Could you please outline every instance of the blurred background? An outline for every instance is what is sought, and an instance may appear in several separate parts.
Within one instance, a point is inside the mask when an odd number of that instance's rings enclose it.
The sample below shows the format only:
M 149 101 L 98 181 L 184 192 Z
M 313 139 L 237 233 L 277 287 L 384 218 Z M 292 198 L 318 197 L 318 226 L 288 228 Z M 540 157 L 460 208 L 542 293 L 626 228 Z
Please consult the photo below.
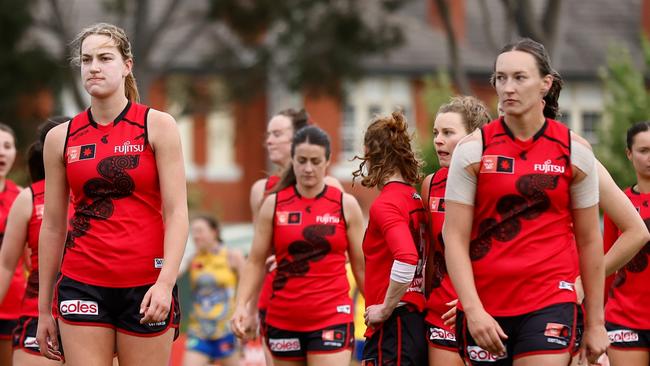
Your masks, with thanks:
M 330 174 L 338 178 L 366 210 L 376 193 L 351 182 L 351 173 L 359 165 L 350 159 L 361 151 L 364 128 L 375 114 L 387 114 L 397 108 L 404 109 L 429 172 L 436 168 L 431 132 L 435 110 L 453 94 L 472 94 L 483 100 L 496 116 L 496 94 L 488 82 L 499 48 L 518 37 L 530 37 L 545 44 L 565 83 L 560 100 L 562 121 L 593 143 L 596 153 L 621 187 L 631 184 L 635 175 L 624 154 L 624 131 L 634 122 L 650 119 L 650 0 L 241 0 L 0 0 L 0 120 L 17 129 L 19 157 L 10 178 L 26 185 L 25 148 L 34 138 L 36 126 L 50 115 L 75 115 L 90 105 L 79 81 L 79 69 L 70 65 L 70 42 L 83 27 L 103 20 L 126 28 L 134 50 L 136 77 L 143 103 L 174 115 L 182 135 L 191 211 L 215 214 L 224 224 L 225 243 L 247 250 L 252 234 L 248 197 L 251 184 L 271 170 L 263 145 L 267 120 L 280 109 L 305 107 L 313 121 L 331 135 L 333 151 Z

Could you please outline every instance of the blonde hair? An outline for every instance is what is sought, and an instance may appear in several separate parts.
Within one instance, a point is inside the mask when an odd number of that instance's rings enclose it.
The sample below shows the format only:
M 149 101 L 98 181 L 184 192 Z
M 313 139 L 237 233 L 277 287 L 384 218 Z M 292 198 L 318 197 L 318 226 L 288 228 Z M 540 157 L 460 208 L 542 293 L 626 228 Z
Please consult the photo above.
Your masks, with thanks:
M 80 65 L 81 47 L 83 42 L 89 35 L 101 35 L 109 37 L 114 43 L 125 61 L 134 59 L 132 54 L 131 45 L 125 31 L 121 28 L 109 23 L 98 23 L 81 30 L 71 43 L 73 51 L 72 60 L 73 64 Z M 132 71 L 125 77 L 125 95 L 127 99 L 133 102 L 139 102 L 139 94 L 135 78 Z
M 484 103 L 478 99 L 472 96 L 456 96 L 451 98 L 449 102 L 441 106 L 438 110 L 437 114 L 447 113 L 451 112 L 459 114 L 463 120 L 463 124 L 467 133 L 470 133 L 491 121 L 491 117 Z

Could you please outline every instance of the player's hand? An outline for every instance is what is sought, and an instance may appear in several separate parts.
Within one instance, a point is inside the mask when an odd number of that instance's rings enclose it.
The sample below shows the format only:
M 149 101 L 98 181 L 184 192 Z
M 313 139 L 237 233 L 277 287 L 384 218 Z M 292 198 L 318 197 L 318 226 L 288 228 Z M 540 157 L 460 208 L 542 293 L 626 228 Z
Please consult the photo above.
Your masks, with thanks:
M 172 299 L 172 291 L 173 287 L 159 282 L 154 283 L 146 293 L 140 306 L 140 314 L 144 316 L 140 319 L 140 324 L 164 322 L 167 318 L 171 307 Z
M 230 321 L 231 323 L 231 328 L 234 334 L 238 337 L 242 339 L 251 339 L 255 338 L 257 329 L 257 316 L 246 308 L 246 306 L 236 306 L 233 316 Z
M 444 325 L 448 326 L 452 329 L 454 329 L 456 320 L 457 308 L 458 299 L 456 299 L 452 301 L 445 304 L 446 305 L 451 307 L 446 313 L 441 316 L 442 320 L 444 321 Z
M 365 324 L 370 327 L 374 327 L 382 323 L 391 316 L 392 310 L 388 309 L 383 303 L 379 304 L 368 306 L 364 314 Z
M 603 325 L 589 327 L 585 325 L 582 341 L 582 346 L 580 351 L 579 362 L 580 365 L 584 365 L 586 360 L 590 364 L 596 364 L 609 345 L 609 340 L 606 329 Z
M 496 356 L 506 356 L 506 348 L 502 341 L 508 338 L 496 320 L 483 309 L 479 309 L 471 312 L 466 312 L 466 316 L 468 329 L 473 339 L 474 339 L 478 346 Z
M 51 314 L 39 314 L 37 332 L 36 338 L 42 355 L 47 358 L 53 360 L 61 361 L 61 354 L 58 339 L 58 330 L 57 325 Z

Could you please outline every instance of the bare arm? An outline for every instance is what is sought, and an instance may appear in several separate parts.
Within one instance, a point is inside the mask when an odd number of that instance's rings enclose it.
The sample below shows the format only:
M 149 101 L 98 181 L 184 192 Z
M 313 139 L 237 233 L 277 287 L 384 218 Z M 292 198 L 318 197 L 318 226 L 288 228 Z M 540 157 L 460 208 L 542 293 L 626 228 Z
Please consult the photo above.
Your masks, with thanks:
M 613 274 L 635 256 L 638 251 L 650 240 L 650 235 L 646 226 L 636 210 L 625 194 L 621 191 L 605 168 L 598 161 L 599 186 L 600 206 L 607 215 L 619 229 L 621 233 L 605 256 L 605 268 L 606 276 Z
M 429 205 L 429 195 L 430 187 L 434 174 L 431 174 L 424 178 L 421 188 L 421 196 L 424 206 L 428 223 L 427 230 L 427 243 L 428 245 L 425 251 L 426 262 L 425 263 L 425 275 L 424 279 L 425 283 L 424 286 L 425 296 L 428 297 L 431 292 L 431 280 L 434 274 L 432 249 L 434 245 L 434 239 L 432 231 L 431 215 Z
M 4 299 L 19 260 L 23 254 L 26 242 L 28 226 L 32 213 L 32 195 L 30 189 L 25 189 L 21 191 L 12 205 L 7 220 L 5 233 L 0 251 L 0 303 Z
M 362 244 L 364 232 L 364 226 L 363 215 L 360 207 L 357 201 L 352 195 L 344 193 L 343 202 L 343 208 L 347 223 L 347 236 L 349 244 L 348 253 L 352 271 L 360 293 L 365 296 L 365 261 L 362 249 Z
M 264 197 L 264 192 L 266 181 L 266 179 L 260 179 L 255 182 L 251 188 L 249 200 L 253 222 L 254 223 L 257 216 Z

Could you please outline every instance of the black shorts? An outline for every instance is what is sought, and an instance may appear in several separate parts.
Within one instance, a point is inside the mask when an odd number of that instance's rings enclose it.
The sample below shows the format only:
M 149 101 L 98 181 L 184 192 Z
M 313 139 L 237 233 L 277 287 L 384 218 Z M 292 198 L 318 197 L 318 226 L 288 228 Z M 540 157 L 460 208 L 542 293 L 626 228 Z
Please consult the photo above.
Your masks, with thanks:
M 266 321 L 266 313 L 267 313 L 266 309 L 262 310 L 261 309 L 258 311 L 259 327 L 259 332 L 261 337 L 266 337 L 266 331 L 267 326 Z
M 450 331 L 431 324 L 425 321 L 426 329 L 426 335 L 428 343 L 431 347 L 436 348 L 447 350 L 454 352 L 457 352 L 458 346 L 456 340 L 456 335 L 454 331 Z
M 156 323 L 140 324 L 140 320 L 143 316 L 140 312 L 140 306 L 145 294 L 152 285 L 124 288 L 111 288 L 85 284 L 62 275 L 57 285 L 57 318 L 65 323 L 76 325 L 103 326 L 115 329 L 120 332 L 137 336 L 157 336 L 167 331 L 170 327 L 175 328 L 174 340 L 178 335 L 178 328 L 180 321 L 180 309 L 178 300 L 177 285 L 173 289 L 169 315 L 166 320 Z
M 606 329 L 607 329 L 610 342 L 610 347 L 622 350 L 635 350 L 650 351 L 650 330 L 641 330 L 623 326 L 608 322 L 606 322 Z
M 514 359 L 534 354 L 547 354 L 572 352 L 574 348 L 577 311 L 577 305 L 573 303 L 560 303 L 523 315 L 508 317 L 494 317 L 508 337 L 504 342 L 506 349 L 506 355 L 502 357 L 496 356 L 477 346 L 468 329 L 465 316 L 462 311 L 458 311 L 456 319 L 458 350 L 463 360 L 472 365 L 486 365 L 499 366 L 512 365 Z
M 584 314 L 583 305 L 577 305 L 576 330 L 575 328 L 574 346 L 572 352 L 573 356 L 577 355 L 580 349 L 582 343 L 582 339 L 584 330 Z
M 352 349 L 354 342 L 354 324 L 351 322 L 327 327 L 316 331 L 303 332 L 284 330 L 267 325 L 266 332 L 266 343 L 273 357 L 285 360 L 305 360 L 307 353 L 327 353 L 338 352 L 348 349 Z
M 0 319 L 0 340 L 11 340 L 12 338 L 12 334 L 14 329 L 17 325 L 19 320 L 15 319 Z
M 40 348 L 36 340 L 37 327 L 38 323 L 38 317 L 23 316 L 18 320 L 18 324 L 13 333 L 13 349 L 22 349 L 23 351 L 31 354 L 41 356 Z M 59 346 L 61 351 L 61 346 L 60 337 L 59 338 Z
M 370 338 L 367 338 L 364 347 L 362 365 L 368 366 L 385 365 L 419 366 L 428 364 L 428 353 L 424 318 L 424 314 L 413 309 L 407 305 L 396 308 L 388 319 L 373 334 Z

